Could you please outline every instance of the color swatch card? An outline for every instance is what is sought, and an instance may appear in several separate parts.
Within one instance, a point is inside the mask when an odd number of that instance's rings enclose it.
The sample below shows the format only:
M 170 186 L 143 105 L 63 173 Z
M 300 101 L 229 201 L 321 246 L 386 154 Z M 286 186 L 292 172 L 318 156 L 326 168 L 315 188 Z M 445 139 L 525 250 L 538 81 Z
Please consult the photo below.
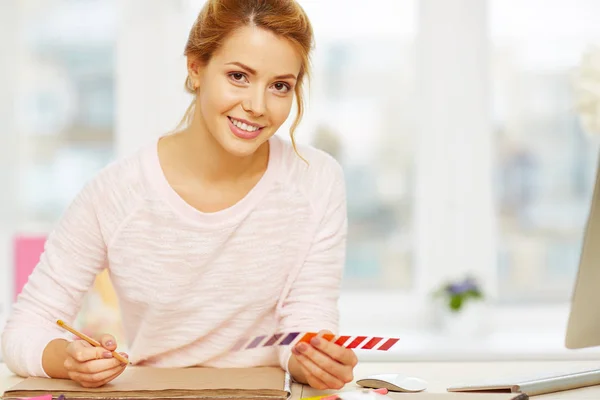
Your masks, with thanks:
M 290 333 L 278 333 L 271 335 L 264 335 L 242 339 L 235 344 L 232 351 L 241 351 L 260 347 L 279 346 L 291 346 L 301 342 L 307 343 L 318 334 L 314 332 L 292 332 Z M 322 339 L 330 341 L 340 346 L 350 349 L 388 351 L 400 340 L 397 338 L 389 338 L 373 336 L 354 336 L 325 334 L 320 336 Z

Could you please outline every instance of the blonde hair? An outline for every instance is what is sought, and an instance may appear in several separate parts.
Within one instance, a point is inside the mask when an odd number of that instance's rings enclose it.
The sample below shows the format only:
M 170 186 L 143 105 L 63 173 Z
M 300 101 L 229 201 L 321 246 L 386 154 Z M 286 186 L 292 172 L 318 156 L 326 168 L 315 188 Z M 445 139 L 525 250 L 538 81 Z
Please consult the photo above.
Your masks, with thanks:
M 302 91 L 304 78 L 309 76 L 310 53 L 313 46 L 313 31 L 309 19 L 299 4 L 294 0 L 208 0 L 200 12 L 190 32 L 185 48 L 184 55 L 194 57 L 206 65 L 228 36 L 234 31 L 242 26 L 254 26 L 268 30 L 281 37 L 288 39 L 299 52 L 302 62 L 295 90 L 297 115 L 290 129 L 290 135 L 294 149 L 297 151 L 294 133 L 301 120 L 304 113 L 304 104 Z M 193 100 L 185 113 L 179 126 L 189 124 L 194 114 L 195 102 Z M 185 89 L 192 94 L 196 93 L 189 76 L 185 80 Z

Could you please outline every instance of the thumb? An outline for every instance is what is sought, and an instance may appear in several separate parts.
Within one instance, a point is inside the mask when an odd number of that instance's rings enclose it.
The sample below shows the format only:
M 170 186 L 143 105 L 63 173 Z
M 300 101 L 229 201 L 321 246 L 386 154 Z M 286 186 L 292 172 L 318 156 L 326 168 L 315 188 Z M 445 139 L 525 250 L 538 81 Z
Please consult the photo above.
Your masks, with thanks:
M 104 334 L 100 336 L 99 341 L 104 348 L 108 350 L 112 351 L 116 350 L 117 346 L 116 340 L 113 335 L 108 334 Z
M 326 340 L 331 341 L 335 335 L 331 331 L 327 330 L 320 330 L 317 334 L 317 336 L 322 337 L 324 337 Z

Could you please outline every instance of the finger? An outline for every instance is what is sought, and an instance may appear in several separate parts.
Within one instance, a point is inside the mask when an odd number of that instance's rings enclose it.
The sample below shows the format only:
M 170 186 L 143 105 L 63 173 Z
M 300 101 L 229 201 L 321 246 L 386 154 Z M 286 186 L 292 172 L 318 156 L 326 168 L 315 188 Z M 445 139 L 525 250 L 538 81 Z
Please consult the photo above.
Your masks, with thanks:
M 75 360 L 81 363 L 92 360 L 108 358 L 113 358 L 111 352 L 101 347 L 96 347 L 90 346 L 87 342 L 79 341 L 76 343 L 74 342 L 72 346 L 67 346 L 67 354 Z
M 112 351 L 116 350 L 117 346 L 117 344 L 116 340 L 113 335 L 107 334 L 100 335 L 98 342 L 99 341 L 102 345 L 102 346 L 108 350 Z
M 121 366 L 114 367 L 110 369 L 101 371 L 96 373 L 84 373 L 77 371 L 70 371 L 70 378 L 79 382 L 98 383 L 122 373 L 125 367 L 124 365 L 119 365 Z
M 336 389 L 340 389 L 344 386 L 344 382 L 343 382 L 335 376 L 331 374 L 306 355 L 305 356 L 306 350 L 299 354 L 295 347 L 293 350 L 295 356 L 300 364 L 306 369 L 307 373 L 307 378 L 312 375 L 312 376 L 325 384 L 329 388 Z M 298 347 L 311 347 L 303 343 L 302 342 Z
M 74 371 L 88 374 L 92 374 L 104 371 L 123 365 L 119 360 L 113 357 L 111 353 L 105 350 L 104 358 L 98 359 L 93 359 L 83 362 L 78 359 L 72 357 L 68 357 L 65 361 L 65 368 L 70 371 Z
M 345 383 L 351 382 L 353 380 L 352 367 L 344 365 L 333 359 L 326 354 L 308 344 L 300 343 L 295 347 L 301 354 L 308 358 L 320 368 L 336 378 L 337 379 Z
M 341 364 L 346 365 L 353 367 L 357 366 L 358 360 L 354 352 L 350 349 L 345 348 L 334 343 L 324 339 L 320 337 L 314 337 L 310 340 L 310 344 L 315 348 L 327 355 L 333 359 L 339 361 Z
M 86 387 L 100 387 L 113 380 L 121 374 L 125 370 L 126 366 L 121 364 L 121 366 L 113 368 L 113 369 L 94 374 L 86 374 L 78 372 L 71 372 L 68 376 L 73 380 L 79 382 L 81 386 Z
M 312 375 L 308 374 L 306 374 L 307 380 L 308 385 L 309 385 L 313 388 L 319 390 L 325 390 L 330 389 L 326 384 L 317 378 Z
M 323 382 L 319 379 L 312 375 L 311 374 L 309 370 L 301 363 L 297 360 L 298 362 L 297 366 L 298 365 L 303 375 L 306 379 L 307 383 L 312 387 L 319 390 L 324 390 L 328 389 L 328 386 Z M 294 355 L 291 356 L 299 360 L 299 356 Z
M 116 369 L 116 373 L 105 380 L 101 383 L 103 384 L 107 383 L 113 380 L 117 377 L 122 374 L 127 367 L 127 365 L 121 364 L 121 366 L 120 367 Z

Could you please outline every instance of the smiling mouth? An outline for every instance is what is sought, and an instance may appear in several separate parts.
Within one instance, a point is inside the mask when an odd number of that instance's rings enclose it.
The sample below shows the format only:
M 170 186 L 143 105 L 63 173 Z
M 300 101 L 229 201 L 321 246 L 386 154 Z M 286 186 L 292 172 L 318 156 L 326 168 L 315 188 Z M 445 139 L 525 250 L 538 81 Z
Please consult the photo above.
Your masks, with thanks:
M 263 128 L 265 127 L 255 124 L 248 124 L 244 122 L 238 120 L 234 118 L 228 116 L 229 120 L 231 121 L 233 125 L 242 130 L 248 132 L 255 132 Z

